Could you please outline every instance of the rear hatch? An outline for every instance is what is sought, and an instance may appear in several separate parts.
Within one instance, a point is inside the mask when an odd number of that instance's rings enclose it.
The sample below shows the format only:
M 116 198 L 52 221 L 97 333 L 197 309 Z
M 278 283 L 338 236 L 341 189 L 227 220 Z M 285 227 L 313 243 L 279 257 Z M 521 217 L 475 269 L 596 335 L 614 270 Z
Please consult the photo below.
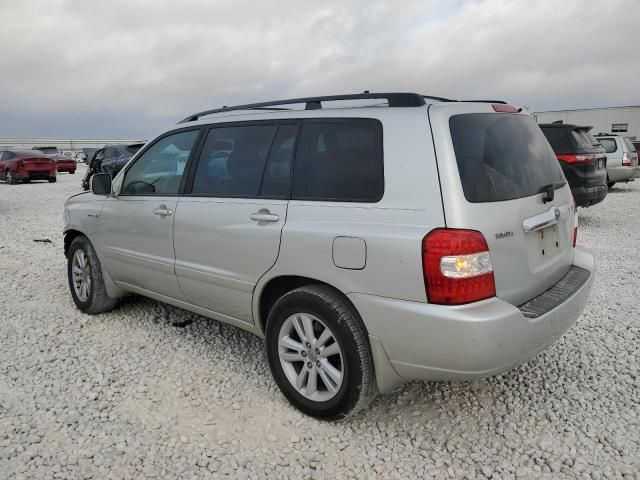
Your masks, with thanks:
M 468 229 L 480 231 L 488 244 L 498 297 L 515 305 L 519 305 L 550 288 L 568 272 L 573 262 L 573 246 L 574 210 L 572 194 L 553 151 L 533 118 L 523 113 L 499 113 L 495 110 L 510 110 L 505 105 L 495 106 L 489 103 L 443 103 L 430 105 L 428 112 L 432 127 L 441 185 L 446 224 L 448 228 Z

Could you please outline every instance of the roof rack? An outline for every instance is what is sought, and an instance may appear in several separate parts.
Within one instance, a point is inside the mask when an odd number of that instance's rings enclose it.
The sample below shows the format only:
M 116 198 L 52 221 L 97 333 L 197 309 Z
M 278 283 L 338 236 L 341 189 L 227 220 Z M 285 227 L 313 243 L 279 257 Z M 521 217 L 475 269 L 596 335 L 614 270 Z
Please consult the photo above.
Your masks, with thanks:
M 282 105 L 305 104 L 305 110 L 313 110 L 322 109 L 322 102 L 350 100 L 377 99 L 385 99 L 390 107 L 418 107 L 426 105 L 426 100 L 433 100 L 443 102 L 457 102 L 458 100 L 435 96 L 423 95 L 415 93 L 372 93 L 367 90 L 359 94 L 347 94 L 327 96 L 307 97 L 280 100 L 223 107 L 204 111 L 193 114 L 181 120 L 178 124 L 195 121 L 204 116 L 219 113 L 242 110 L 272 110 L 277 111 L 290 109 L 281 107 Z M 500 100 L 460 100 L 463 102 L 475 102 L 501 104 L 506 104 L 507 102 Z
M 231 106 L 224 106 L 220 108 L 208 110 L 193 114 L 185 118 L 177 123 L 185 123 L 198 120 L 200 117 L 212 114 L 240 110 L 271 110 L 267 107 L 305 103 L 305 110 L 314 110 L 322 108 L 322 102 L 348 100 L 377 99 L 383 99 L 387 100 L 389 107 L 419 107 L 426 104 L 426 99 L 447 102 L 456 101 L 442 97 L 429 96 L 412 93 L 371 93 L 366 90 L 363 94 L 346 94 L 340 95 L 296 98 Z M 283 110 L 280 108 L 273 108 L 273 110 Z

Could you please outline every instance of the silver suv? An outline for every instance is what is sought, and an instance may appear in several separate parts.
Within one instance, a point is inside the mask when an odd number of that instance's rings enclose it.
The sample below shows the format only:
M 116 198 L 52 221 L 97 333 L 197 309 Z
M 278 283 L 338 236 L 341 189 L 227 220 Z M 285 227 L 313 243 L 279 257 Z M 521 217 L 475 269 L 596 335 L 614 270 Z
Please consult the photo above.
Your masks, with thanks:
M 265 338 L 268 363 L 284 396 L 301 411 L 320 418 L 337 419 L 364 408 L 376 395 L 409 380 L 464 380 L 494 375 L 521 364 L 557 340 L 581 313 L 588 299 L 594 276 L 593 257 L 575 247 L 577 219 L 571 193 L 551 147 L 532 118 L 518 108 L 496 101 L 465 102 L 405 93 L 375 94 L 361 94 L 286 100 L 211 110 L 192 115 L 147 143 L 113 180 L 103 173 L 92 177 L 92 191 L 71 197 L 65 205 L 65 250 L 71 295 L 78 308 L 89 314 L 107 312 L 127 293 L 141 294 L 244 329 Z
M 607 184 L 610 189 L 616 182 L 626 182 L 633 181 L 636 176 L 640 173 L 640 169 L 638 163 L 638 155 L 632 142 L 628 137 L 612 134 L 600 133 L 594 136 L 599 143 L 605 148 L 607 155 Z

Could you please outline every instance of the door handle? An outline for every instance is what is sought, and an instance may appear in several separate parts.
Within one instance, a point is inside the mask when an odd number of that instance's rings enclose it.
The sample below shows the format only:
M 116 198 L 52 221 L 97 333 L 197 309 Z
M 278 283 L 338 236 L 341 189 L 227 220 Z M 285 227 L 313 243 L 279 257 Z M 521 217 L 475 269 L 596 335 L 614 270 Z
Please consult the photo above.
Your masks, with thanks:
M 275 222 L 279 221 L 279 217 L 277 214 L 273 214 L 267 209 L 262 209 L 250 215 L 250 219 L 257 222 Z
M 168 209 L 165 205 L 161 205 L 161 206 L 153 210 L 154 215 L 155 215 L 162 218 L 172 215 L 174 213 L 172 209 Z

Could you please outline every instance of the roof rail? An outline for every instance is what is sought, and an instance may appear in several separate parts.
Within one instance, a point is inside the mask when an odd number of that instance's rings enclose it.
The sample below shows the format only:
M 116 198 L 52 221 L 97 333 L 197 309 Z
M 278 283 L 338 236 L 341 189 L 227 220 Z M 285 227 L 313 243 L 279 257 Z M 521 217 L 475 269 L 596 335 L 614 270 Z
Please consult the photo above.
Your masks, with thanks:
M 185 118 L 178 123 L 185 123 L 198 120 L 200 117 L 212 114 L 241 110 L 262 110 L 277 106 L 305 103 L 305 110 L 313 110 L 322 108 L 322 102 L 348 100 L 375 99 L 383 99 L 387 100 L 389 107 L 419 107 L 426 104 L 425 99 L 447 102 L 456 101 L 442 97 L 428 96 L 412 93 L 371 93 L 366 90 L 363 94 L 349 94 L 326 96 L 297 98 L 231 106 L 208 110 L 193 114 Z M 282 110 L 279 108 L 272 108 L 275 110 Z

